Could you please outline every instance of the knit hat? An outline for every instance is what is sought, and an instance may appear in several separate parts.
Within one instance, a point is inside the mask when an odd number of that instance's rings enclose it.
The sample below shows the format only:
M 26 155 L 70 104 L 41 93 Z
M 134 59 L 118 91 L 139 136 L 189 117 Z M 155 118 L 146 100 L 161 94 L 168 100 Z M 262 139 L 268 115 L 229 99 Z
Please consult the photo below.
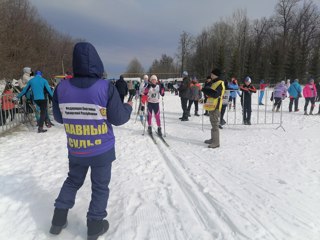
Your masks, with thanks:
M 214 71 L 213 69 L 211 73 L 217 76 L 220 76 L 221 75 L 221 71 L 217 68 L 214 69 Z
M 144 80 L 148 80 L 149 79 L 148 75 L 144 75 L 143 78 Z
M 24 73 L 26 73 L 30 74 L 31 72 L 31 68 L 29 67 L 24 67 L 23 70 Z
M 183 71 L 182 75 L 184 76 L 188 76 L 188 72 L 187 71 Z
M 153 75 L 150 77 L 150 81 L 154 79 L 157 81 L 158 79 L 156 75 Z
M 314 83 L 314 79 L 313 78 L 309 78 L 308 82 L 311 83 L 313 81 Z
M 251 79 L 248 75 L 245 79 L 245 82 L 247 82 L 251 83 Z
M 36 76 L 42 76 L 42 72 L 38 70 L 37 72 L 36 70 Z
M 193 77 L 192 80 L 193 83 L 198 83 L 198 81 L 196 77 Z

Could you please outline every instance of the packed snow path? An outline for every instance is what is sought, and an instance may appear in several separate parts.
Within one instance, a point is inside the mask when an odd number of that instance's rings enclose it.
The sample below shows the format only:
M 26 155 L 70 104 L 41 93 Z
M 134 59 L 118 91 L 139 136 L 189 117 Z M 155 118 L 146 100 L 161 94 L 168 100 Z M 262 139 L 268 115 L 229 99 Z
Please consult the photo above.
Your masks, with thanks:
M 210 149 L 202 142 L 210 136 L 209 118 L 204 117 L 204 132 L 201 126 L 201 117 L 192 116 L 189 122 L 181 122 L 177 119 L 181 116 L 180 98 L 168 94 L 165 98 L 166 138 L 171 147 L 166 147 L 156 135 L 157 145 L 147 136 L 142 136 L 143 128 L 139 122 L 135 122 L 134 112 L 129 123 L 120 127 L 115 127 L 117 160 L 113 163 L 113 168 L 108 209 L 109 232 L 98 239 L 135 240 L 187 240 L 235 239 L 300 240 L 320 240 L 320 191 L 320 147 L 320 116 L 304 116 L 300 113 L 287 113 L 287 101 L 284 106 L 283 120 L 286 131 L 276 130 L 277 125 L 227 126 L 221 131 L 221 148 Z M 86 239 L 86 213 L 91 193 L 89 177 L 78 193 L 75 206 L 68 215 L 69 226 L 58 236 L 53 236 L 48 233 L 53 211 L 53 203 L 67 174 L 68 166 L 65 134 L 62 125 L 57 125 L 44 134 L 38 134 L 29 130 L 23 126 L 13 132 L 0 137 L 0 167 L 1 171 L 0 192 L 0 239 Z M 301 100 L 300 108 L 304 105 Z

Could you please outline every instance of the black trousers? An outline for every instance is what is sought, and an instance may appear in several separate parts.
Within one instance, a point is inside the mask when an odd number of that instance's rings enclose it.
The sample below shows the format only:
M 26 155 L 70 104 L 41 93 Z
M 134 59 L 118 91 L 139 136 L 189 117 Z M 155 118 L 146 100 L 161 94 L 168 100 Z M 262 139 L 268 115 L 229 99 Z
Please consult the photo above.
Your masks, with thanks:
M 275 103 L 274 101 L 274 107 L 277 107 L 275 108 L 280 109 L 282 101 L 282 98 L 275 97 L 274 99 Z
M 220 124 L 222 124 L 224 119 L 223 120 L 224 116 L 224 115 L 226 111 L 226 109 L 228 105 L 222 105 L 221 111 L 220 114 Z
M 188 107 L 188 112 L 190 112 L 191 107 L 194 102 L 195 108 L 195 113 L 198 113 L 198 100 L 189 100 Z
M 292 110 L 292 107 L 294 103 L 294 110 L 297 111 L 298 109 L 299 97 L 295 97 L 297 98 L 290 98 L 289 107 L 289 112 L 293 111 Z
M 304 111 L 307 111 L 307 108 L 309 104 L 309 101 L 311 103 L 311 107 L 310 111 L 312 111 L 314 109 L 315 103 L 315 97 L 310 97 L 312 98 L 307 97 L 306 99 L 305 97 L 305 102 Z
M 243 120 L 246 121 L 250 121 L 251 119 L 251 114 L 252 110 L 251 108 L 251 104 L 244 104 L 243 109 Z
M 47 100 L 34 100 L 34 101 L 40 108 L 40 113 L 39 128 L 43 128 L 44 122 L 46 117 L 47 105 Z
M 183 112 L 183 116 L 181 117 L 186 118 L 188 118 L 188 113 L 189 115 L 188 110 L 188 105 L 187 107 L 188 102 L 188 98 L 185 98 L 181 97 L 181 105 Z

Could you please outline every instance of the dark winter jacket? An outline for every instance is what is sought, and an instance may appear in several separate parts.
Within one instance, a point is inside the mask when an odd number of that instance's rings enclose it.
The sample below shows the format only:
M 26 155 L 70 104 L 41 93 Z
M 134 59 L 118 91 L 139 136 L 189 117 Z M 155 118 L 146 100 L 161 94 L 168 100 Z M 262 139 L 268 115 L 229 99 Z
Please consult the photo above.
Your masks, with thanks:
M 121 96 L 126 96 L 128 93 L 128 88 L 127 84 L 124 79 L 123 76 L 120 76 L 120 79 L 116 81 L 116 84 L 115 85 L 118 91 Z
M 190 97 L 190 89 L 189 91 L 190 85 L 190 81 L 188 77 L 184 77 L 182 82 L 178 90 L 179 90 L 179 97 L 184 98 L 185 98 L 189 99 Z
M 220 81 L 220 78 L 219 77 L 215 79 L 214 78 L 211 82 L 210 80 L 210 84 L 209 84 L 202 89 L 202 92 L 208 97 L 216 98 L 220 98 L 222 94 L 223 88 L 223 86 L 221 85 L 218 86 L 214 92 L 211 88 L 212 84 L 213 84 L 218 81 Z
M 74 78 L 63 80 L 59 83 L 54 92 L 53 101 L 53 113 L 56 121 L 64 124 L 68 139 L 69 159 L 72 161 L 84 162 L 92 161 L 97 164 L 102 161 L 111 161 L 115 160 L 114 139 L 112 125 L 120 125 L 125 123 L 129 120 L 132 109 L 130 105 L 122 103 L 117 90 L 111 82 L 106 80 L 101 79 L 104 70 L 102 62 L 94 47 L 88 43 L 77 43 L 74 49 L 73 56 L 73 66 Z M 82 154 L 81 155 L 73 154 L 73 150 Z M 105 153 L 99 145 L 105 146 Z M 100 135 L 100 139 L 96 139 L 96 135 Z M 77 128 L 72 129 L 71 124 Z M 82 144 L 76 145 L 76 143 L 81 143 L 82 140 Z
M 243 106 L 247 106 L 250 105 L 251 107 L 251 97 L 252 93 L 256 93 L 256 89 L 251 83 L 248 85 L 244 84 L 240 86 L 240 90 L 242 91 L 241 98 L 241 104 L 245 105 Z

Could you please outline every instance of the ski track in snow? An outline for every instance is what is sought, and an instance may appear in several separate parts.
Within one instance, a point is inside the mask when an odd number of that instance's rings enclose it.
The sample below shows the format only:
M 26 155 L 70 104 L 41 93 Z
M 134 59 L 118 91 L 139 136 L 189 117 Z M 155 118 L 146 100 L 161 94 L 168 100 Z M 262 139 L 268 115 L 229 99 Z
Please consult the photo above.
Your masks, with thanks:
M 156 146 L 148 136 L 142 136 L 143 127 L 138 120 L 135 124 L 136 114 L 132 114 L 131 119 L 126 125 L 114 128 L 116 139 L 116 151 L 117 159 L 113 164 L 108 213 L 110 228 L 100 239 L 133 240 L 149 239 L 154 240 L 209 240 L 213 239 L 226 240 L 316 240 L 320 239 L 320 220 L 318 216 L 320 195 L 319 190 L 320 179 L 319 154 L 319 116 L 303 116 L 301 112 L 289 114 L 287 110 L 287 101 L 284 102 L 284 111 L 283 115 L 285 132 L 280 129 L 274 130 L 278 125 L 226 126 L 220 132 L 221 148 L 209 150 L 203 142 L 210 134 L 209 118 L 204 117 L 204 131 L 201 131 L 201 117 L 192 116 L 189 122 L 180 122 L 180 98 L 170 95 L 165 97 L 167 142 L 171 145 L 167 148 L 155 134 Z M 68 218 L 69 226 L 58 236 L 51 236 L 48 232 L 53 211 L 53 204 L 67 175 L 68 166 L 65 134 L 62 125 L 57 125 L 44 134 L 39 134 L 23 126 L 10 133 L 1 136 L 0 161 L 1 174 L 0 179 L 0 239 L 85 239 L 86 234 L 85 218 L 91 193 L 89 177 L 78 193 L 75 206 L 70 212 Z M 265 117 L 260 113 L 259 122 Z M 241 114 L 237 113 L 237 119 L 241 118 Z M 232 110 L 229 117 L 232 123 Z M 304 106 L 301 100 L 300 107 Z

